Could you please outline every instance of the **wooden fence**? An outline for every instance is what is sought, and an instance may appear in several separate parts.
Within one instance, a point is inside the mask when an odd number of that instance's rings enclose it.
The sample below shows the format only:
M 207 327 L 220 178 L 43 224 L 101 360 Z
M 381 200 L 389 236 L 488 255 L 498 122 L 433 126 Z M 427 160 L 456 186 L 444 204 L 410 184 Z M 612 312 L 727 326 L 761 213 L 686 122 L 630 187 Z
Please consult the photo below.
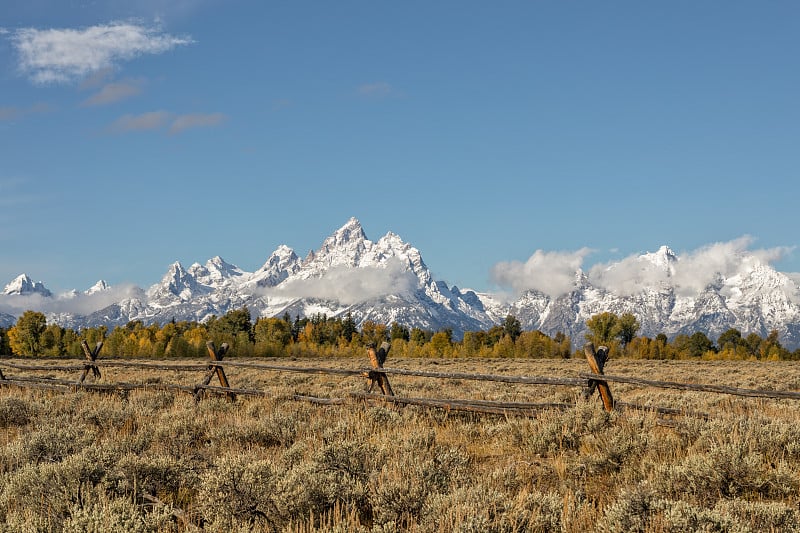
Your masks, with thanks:
M 436 379 L 486 381 L 527 385 L 580 387 L 584 397 L 590 398 L 597 390 L 605 410 L 626 409 L 640 409 L 654 411 L 662 415 L 688 415 L 708 418 L 708 414 L 663 407 L 641 406 L 615 401 L 609 383 L 622 383 L 636 386 L 724 394 L 746 397 L 781 399 L 800 399 L 800 392 L 745 389 L 725 386 L 657 381 L 638 378 L 604 375 L 604 367 L 608 357 L 608 349 L 602 345 L 596 350 L 590 342 L 583 348 L 591 373 L 579 373 L 575 378 L 421 371 L 383 367 L 390 347 L 389 343 L 384 343 L 379 347 L 367 346 L 371 368 L 354 369 L 307 367 L 238 361 L 223 361 L 229 348 L 226 343 L 217 348 L 211 341 L 207 345 L 210 361 L 206 363 L 181 363 L 126 361 L 117 359 L 99 360 L 98 356 L 103 344 L 99 342 L 93 349 L 84 341 L 82 345 L 86 361 L 73 364 L 32 364 L 0 360 L 0 385 L 60 391 L 79 390 L 107 392 L 123 392 L 140 389 L 178 391 L 193 394 L 198 401 L 207 394 L 221 394 L 234 401 L 237 396 L 270 396 L 265 390 L 232 387 L 224 368 L 245 368 L 265 371 L 336 375 L 366 378 L 368 385 L 365 392 L 350 392 L 347 398 L 322 398 L 292 394 L 291 399 L 321 404 L 338 405 L 351 400 L 384 402 L 401 405 L 413 405 L 457 411 L 505 415 L 513 413 L 530 416 L 544 409 L 569 409 L 575 404 L 557 403 L 508 402 L 471 399 L 441 399 L 396 396 L 391 386 L 389 376 L 411 376 Z M 99 381 L 102 377 L 101 369 L 114 367 L 144 369 L 161 371 L 204 372 L 203 379 L 194 385 L 155 382 L 143 383 L 108 383 Z M 80 372 L 77 380 L 12 375 L 15 370 L 31 373 L 40 371 L 55 372 Z M 87 381 L 90 372 L 94 379 Z M 380 392 L 372 392 L 376 385 Z M 218 383 L 211 385 L 215 377 Z

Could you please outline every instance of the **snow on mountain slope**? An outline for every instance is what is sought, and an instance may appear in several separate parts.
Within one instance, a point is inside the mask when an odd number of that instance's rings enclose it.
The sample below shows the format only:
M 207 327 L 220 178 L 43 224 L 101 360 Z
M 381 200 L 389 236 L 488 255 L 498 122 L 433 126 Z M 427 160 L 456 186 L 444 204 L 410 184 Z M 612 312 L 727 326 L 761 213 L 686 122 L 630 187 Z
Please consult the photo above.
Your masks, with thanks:
M 396 321 L 414 327 L 450 327 L 459 332 L 483 326 L 482 316 L 475 317 L 474 306 L 479 301 L 473 292 L 463 296 L 457 289 L 453 291 L 442 282 L 434 281 L 418 250 L 402 240 L 398 235 L 390 232 L 375 242 L 368 239 L 359 221 L 352 217 L 347 223 L 325 239 L 319 249 L 310 253 L 299 265 L 293 261 L 286 262 L 294 270 L 286 273 L 281 282 L 251 302 L 262 316 L 285 314 L 306 316 L 319 313 L 334 317 L 350 312 L 358 324 L 370 320 L 386 324 Z
M 17 320 L 17 317 L 11 314 L 0 312 L 0 328 L 6 329 L 14 326 Z
M 296 273 L 300 267 L 300 261 L 298 257 L 292 249 L 285 245 L 281 245 L 272 253 L 264 265 L 250 276 L 243 285 L 252 289 L 256 287 L 274 287 L 291 275 Z
M 101 279 L 91 287 L 85 291 L 85 294 L 90 295 L 98 293 L 109 290 L 110 288 L 106 281 Z
M 111 327 L 135 320 L 164 323 L 172 319 L 202 321 L 247 306 L 253 317 L 268 316 L 352 315 L 359 325 L 367 320 L 388 324 L 395 321 L 406 326 L 434 330 L 451 328 L 457 338 L 463 331 L 485 329 L 502 322 L 509 313 L 517 317 L 525 330 L 537 329 L 554 336 L 558 331 L 570 336 L 576 346 L 583 343 L 586 321 L 597 312 L 633 313 L 641 323 L 640 335 L 705 332 L 712 340 L 731 327 L 765 336 L 775 328 L 786 347 L 800 347 L 800 290 L 797 279 L 776 271 L 753 256 L 741 258 L 735 269 L 710 266 L 699 277 L 686 274 L 693 259 L 677 255 L 668 247 L 576 273 L 569 291 L 556 297 L 531 289 L 514 297 L 463 290 L 434 279 L 418 250 L 391 231 L 376 241 L 369 240 L 359 221 L 353 217 L 301 260 L 290 247 L 281 244 L 257 271 L 249 273 L 217 256 L 184 269 L 179 261 L 170 265 L 161 281 L 144 290 L 138 289 L 111 305 L 88 314 L 50 313 L 47 320 L 75 328 L 104 324 Z M 4 288 L 3 296 L 12 299 L 31 294 L 44 303 L 55 299 L 41 282 L 34 282 L 23 273 Z M 101 281 L 84 294 L 108 293 L 109 287 Z M 0 308 L 0 327 L 12 318 L 8 306 Z
M 181 302 L 185 302 L 189 301 L 193 298 L 209 292 L 206 288 L 200 284 L 193 274 L 185 269 L 180 262 L 175 261 L 169 268 L 167 272 L 159 283 L 152 286 L 147 290 L 147 295 L 149 299 L 153 304 L 161 306 L 169 306 Z
M 216 288 L 228 285 L 236 285 L 246 273 L 236 266 L 225 262 L 220 256 L 215 256 L 207 261 L 204 267 L 198 263 L 194 263 L 187 271 L 196 280 L 198 284 Z
M 30 277 L 23 273 L 6 285 L 2 294 L 7 295 L 23 295 L 38 294 L 45 297 L 53 296 L 52 294 L 45 286 L 42 282 L 34 282 Z

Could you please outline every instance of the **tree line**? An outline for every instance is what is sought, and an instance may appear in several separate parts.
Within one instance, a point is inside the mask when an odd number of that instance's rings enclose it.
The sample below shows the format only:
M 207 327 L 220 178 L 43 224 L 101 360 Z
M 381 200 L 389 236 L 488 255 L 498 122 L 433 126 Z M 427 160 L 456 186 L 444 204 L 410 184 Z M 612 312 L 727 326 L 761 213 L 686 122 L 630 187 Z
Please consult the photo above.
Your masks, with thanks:
M 706 333 L 699 331 L 690 334 L 682 333 L 675 336 L 670 340 L 663 332 L 654 337 L 636 336 L 641 326 L 635 316 L 629 313 L 618 315 L 608 312 L 604 312 L 591 317 L 586 324 L 589 331 L 586 335 L 586 340 L 593 342 L 596 346 L 603 345 L 609 346 L 611 356 L 646 359 L 771 360 L 800 360 L 800 348 L 790 351 L 779 342 L 779 331 L 771 330 L 765 338 L 753 333 L 744 334 L 736 328 L 731 328 L 722 333 L 715 342 L 708 337 Z
M 393 323 L 386 325 L 366 320 L 359 328 L 350 313 L 338 318 L 319 314 L 308 317 L 261 317 L 253 321 L 247 307 L 231 311 L 220 317 L 214 316 L 203 322 L 173 320 L 165 324 L 154 323 L 147 325 L 138 320 L 112 328 L 101 326 L 76 330 L 48 323 L 42 312 L 26 311 L 9 330 L 0 328 L 0 355 L 60 357 L 83 357 L 82 341 L 93 345 L 100 341 L 104 342 L 103 354 L 121 357 L 207 357 L 206 342 L 213 341 L 217 346 L 227 342 L 233 354 L 245 357 L 324 356 L 362 356 L 366 345 L 390 341 L 394 357 L 503 357 L 556 358 L 583 357 L 582 349 L 573 354 L 572 339 L 560 332 L 550 336 L 538 330 L 523 331 L 519 319 L 509 314 L 503 322 L 485 330 L 465 332 L 461 340 L 455 340 L 452 328 L 435 331 Z M 606 311 L 587 319 L 585 340 L 609 347 L 611 356 L 650 359 L 800 359 L 800 349 L 791 352 L 780 345 L 777 330 L 764 338 L 752 333 L 745 335 L 735 329 L 727 330 L 714 343 L 701 331 L 691 335 L 679 334 L 670 341 L 664 333 L 652 338 L 637 335 L 641 326 L 635 316 L 629 313 L 618 315 Z

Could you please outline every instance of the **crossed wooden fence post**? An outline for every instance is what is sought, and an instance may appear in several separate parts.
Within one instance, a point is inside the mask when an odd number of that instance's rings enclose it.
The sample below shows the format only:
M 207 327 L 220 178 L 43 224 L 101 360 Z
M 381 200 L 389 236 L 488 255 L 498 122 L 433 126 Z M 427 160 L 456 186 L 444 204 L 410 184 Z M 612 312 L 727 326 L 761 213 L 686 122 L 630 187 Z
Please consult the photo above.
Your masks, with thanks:
M 384 341 L 376 352 L 375 344 L 372 343 L 367 346 L 368 353 L 373 370 L 368 373 L 370 381 L 368 392 L 371 392 L 373 386 L 377 383 L 385 396 L 394 396 L 394 393 L 389 382 L 388 378 L 384 372 L 380 372 L 386 359 L 391 346 L 388 342 Z
M 215 374 L 218 378 L 222 388 L 229 388 L 229 384 L 223 367 L 218 365 L 210 364 L 208 372 L 201 386 L 208 386 Z M 208 341 L 206 345 L 212 362 L 221 362 L 229 347 L 228 343 L 224 343 L 217 349 L 213 341 Z M 195 394 L 195 399 L 199 400 L 204 391 L 199 387 Z M 228 399 L 232 401 L 237 397 L 234 392 L 227 392 Z
M 101 375 L 99 368 L 94 364 L 90 364 L 95 362 L 100 351 L 103 345 L 103 341 L 98 342 L 93 350 L 91 350 L 86 340 L 82 340 L 81 344 L 85 357 L 89 362 L 84 365 L 84 368 L 78 381 L 78 384 L 82 384 L 85 380 L 90 370 L 91 370 L 95 379 L 99 379 Z
M 599 375 L 603 375 L 603 369 L 608 357 L 609 349 L 605 346 L 600 346 L 596 352 L 593 343 L 589 342 L 584 347 L 584 351 L 588 362 L 593 374 Z M 614 408 L 614 400 L 609 387 L 607 381 L 601 380 L 590 379 L 584 392 L 584 396 L 588 398 L 594 393 L 595 389 L 598 389 L 606 411 L 612 411 Z

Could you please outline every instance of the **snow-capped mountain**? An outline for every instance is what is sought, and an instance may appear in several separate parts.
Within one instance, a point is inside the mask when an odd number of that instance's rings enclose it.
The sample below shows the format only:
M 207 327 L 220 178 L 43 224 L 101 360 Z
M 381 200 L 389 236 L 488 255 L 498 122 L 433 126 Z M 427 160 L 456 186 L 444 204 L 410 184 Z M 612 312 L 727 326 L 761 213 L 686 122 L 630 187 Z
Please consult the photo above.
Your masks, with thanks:
M 788 276 L 750 258 L 742 261 L 742 269 L 727 277 L 718 272 L 699 292 L 686 288 L 697 282 L 682 274 L 679 258 L 665 245 L 656 252 L 644 254 L 590 273 L 577 272 L 573 290 L 554 299 L 538 291 L 527 291 L 511 303 L 504 306 L 483 295 L 488 313 L 496 323 L 507 313 L 515 314 L 525 329 L 538 329 L 551 335 L 559 331 L 570 335 L 574 343 L 580 344 L 587 332 L 586 321 L 593 315 L 604 312 L 633 313 L 642 325 L 638 334 L 653 337 L 662 332 L 671 338 L 678 334 L 691 334 L 700 330 L 713 340 L 730 328 L 737 328 L 744 334 L 755 333 L 763 337 L 773 330 L 777 330 L 784 345 L 791 348 L 800 347 L 800 301 L 798 285 Z
M 22 274 L 6 285 L 2 294 L 7 295 L 26 295 L 37 294 L 41 296 L 48 297 L 52 296 L 52 293 L 45 286 L 42 282 L 35 282 L 30 277 L 25 274 Z
M 250 276 L 244 284 L 245 286 L 254 287 L 274 287 L 291 275 L 296 273 L 300 269 L 301 263 L 298 257 L 292 249 L 285 245 L 281 245 L 272 253 L 264 265 Z
M 258 310 L 262 316 L 271 315 L 307 316 L 318 313 L 336 317 L 349 312 L 358 323 L 368 320 L 388 324 L 394 321 L 414 327 L 430 329 L 452 328 L 459 332 L 483 327 L 485 316 L 476 316 L 467 300 L 478 301 L 473 292 L 463 295 L 450 289 L 442 282 L 434 281 L 418 250 L 390 232 L 375 242 L 368 239 L 359 221 L 352 217 L 348 222 L 326 239 L 318 250 L 310 252 L 304 261 L 298 261 L 294 252 L 285 247 L 279 248 L 261 270 L 255 273 L 247 284 L 252 285 L 254 279 L 259 279 L 257 285 L 267 289 L 254 292 L 254 298 L 247 304 L 251 311 Z M 286 264 L 286 269 L 277 274 L 267 266 Z M 267 284 L 260 280 L 271 280 Z
M 85 290 L 85 294 L 90 295 L 98 293 L 109 290 L 109 286 L 106 281 L 101 279 L 86 291 Z
M 254 319 L 263 316 L 309 316 L 319 313 L 337 317 L 350 313 L 359 325 L 367 320 L 388 324 L 395 321 L 406 326 L 434 330 L 450 328 L 458 338 L 464 331 L 485 329 L 502 322 L 509 313 L 517 317 L 525 329 L 537 329 L 549 334 L 566 333 L 577 346 L 583 342 L 586 320 L 600 312 L 632 313 L 639 319 L 642 335 L 705 332 L 712 340 L 731 327 L 765 336 L 772 330 L 779 330 L 781 341 L 789 348 L 800 346 L 800 290 L 797 281 L 752 258 L 741 261 L 741 267 L 732 272 L 706 272 L 702 280 L 688 275 L 686 265 L 668 246 L 587 272 L 576 270 L 571 291 L 556 297 L 532 289 L 512 298 L 496 294 L 480 294 L 435 280 L 418 250 L 391 231 L 374 242 L 368 239 L 359 221 L 353 217 L 301 260 L 289 246 L 280 245 L 257 271 L 248 273 L 218 256 L 185 269 L 179 261 L 169 266 L 161 281 L 144 290 L 137 288 L 128 291 L 116 302 L 86 314 L 46 312 L 49 321 L 73 328 L 99 325 L 116 326 L 135 320 L 164 323 L 172 319 L 202 321 L 247 306 Z M 43 303 L 56 298 L 41 284 L 23 274 L 6 286 L 4 297 L 37 294 Z M 82 294 L 82 298 L 115 294 L 103 280 Z M 15 318 L 0 306 L 0 326 L 9 327 Z

